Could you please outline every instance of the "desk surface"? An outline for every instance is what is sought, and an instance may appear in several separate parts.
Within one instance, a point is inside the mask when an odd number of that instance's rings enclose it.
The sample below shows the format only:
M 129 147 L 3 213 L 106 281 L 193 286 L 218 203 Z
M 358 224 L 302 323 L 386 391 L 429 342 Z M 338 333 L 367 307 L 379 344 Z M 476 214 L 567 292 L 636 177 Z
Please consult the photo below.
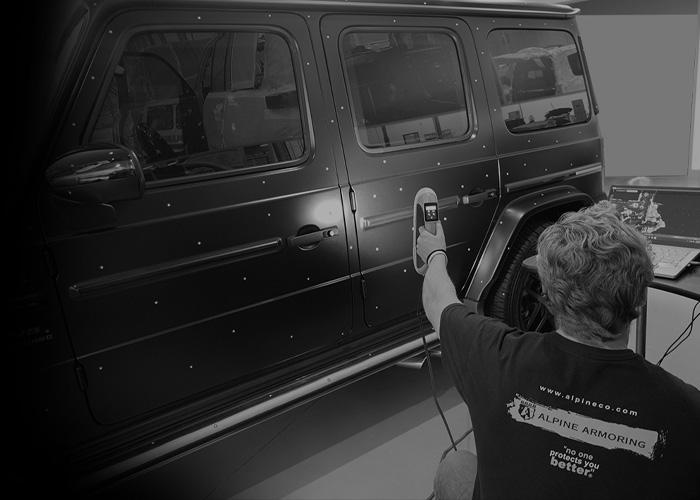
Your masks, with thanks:
M 686 269 L 677 279 L 670 279 L 655 277 L 648 287 L 662 290 L 673 293 L 695 300 L 700 300 L 700 266 L 696 265 Z M 536 256 L 531 256 L 524 261 L 523 266 L 529 271 L 537 273 L 536 262 Z
M 700 266 L 696 265 L 683 271 L 679 277 L 675 279 L 670 279 L 655 277 L 653 282 L 648 286 L 658 289 L 677 294 L 695 300 L 700 300 Z

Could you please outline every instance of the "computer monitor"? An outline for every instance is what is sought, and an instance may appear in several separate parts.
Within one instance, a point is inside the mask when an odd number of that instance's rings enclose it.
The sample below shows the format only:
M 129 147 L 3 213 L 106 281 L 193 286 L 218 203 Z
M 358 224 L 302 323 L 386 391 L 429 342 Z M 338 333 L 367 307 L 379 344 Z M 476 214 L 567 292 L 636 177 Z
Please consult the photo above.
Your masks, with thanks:
M 608 199 L 615 204 L 622 220 L 632 225 L 654 243 L 693 247 L 700 248 L 700 188 L 662 187 L 640 186 L 614 186 L 610 187 Z

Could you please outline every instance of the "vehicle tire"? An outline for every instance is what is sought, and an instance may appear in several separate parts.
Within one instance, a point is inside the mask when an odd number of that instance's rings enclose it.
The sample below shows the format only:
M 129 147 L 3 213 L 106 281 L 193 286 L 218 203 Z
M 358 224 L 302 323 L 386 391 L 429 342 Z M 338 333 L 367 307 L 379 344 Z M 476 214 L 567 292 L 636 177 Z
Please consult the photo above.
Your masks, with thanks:
M 537 221 L 526 225 L 511 246 L 513 250 L 505 258 L 501 272 L 495 281 L 486 303 L 486 311 L 488 315 L 498 318 L 510 325 L 525 331 L 551 331 L 555 329 L 553 320 L 543 301 L 540 282 L 538 276 L 524 268 L 522 264 L 529 257 L 536 254 L 537 241 L 542 231 L 552 222 Z

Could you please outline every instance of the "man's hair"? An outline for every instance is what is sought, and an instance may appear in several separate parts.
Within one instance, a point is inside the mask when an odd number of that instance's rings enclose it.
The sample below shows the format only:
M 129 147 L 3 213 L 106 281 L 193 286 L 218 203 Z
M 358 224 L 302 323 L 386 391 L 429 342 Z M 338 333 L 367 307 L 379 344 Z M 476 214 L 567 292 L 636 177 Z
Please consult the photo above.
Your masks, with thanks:
M 653 278 L 653 269 L 647 239 L 634 228 L 620 220 L 613 205 L 605 200 L 583 210 L 563 214 L 557 222 L 545 229 L 539 237 L 537 267 L 549 308 L 558 326 L 566 333 L 585 340 L 598 340 L 605 342 L 619 338 L 631 320 L 637 317 L 646 299 L 646 288 Z

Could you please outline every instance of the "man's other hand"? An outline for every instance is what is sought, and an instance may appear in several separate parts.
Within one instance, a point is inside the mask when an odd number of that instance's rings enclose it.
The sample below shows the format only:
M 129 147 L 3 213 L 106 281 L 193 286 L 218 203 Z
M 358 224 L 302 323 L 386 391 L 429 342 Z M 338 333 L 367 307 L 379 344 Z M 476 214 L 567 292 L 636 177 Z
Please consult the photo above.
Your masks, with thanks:
M 446 250 L 446 245 L 444 233 L 440 221 L 436 221 L 436 234 L 434 235 L 427 231 L 424 226 L 419 227 L 419 235 L 416 246 L 416 251 L 419 257 L 426 263 L 429 255 L 436 250 Z

